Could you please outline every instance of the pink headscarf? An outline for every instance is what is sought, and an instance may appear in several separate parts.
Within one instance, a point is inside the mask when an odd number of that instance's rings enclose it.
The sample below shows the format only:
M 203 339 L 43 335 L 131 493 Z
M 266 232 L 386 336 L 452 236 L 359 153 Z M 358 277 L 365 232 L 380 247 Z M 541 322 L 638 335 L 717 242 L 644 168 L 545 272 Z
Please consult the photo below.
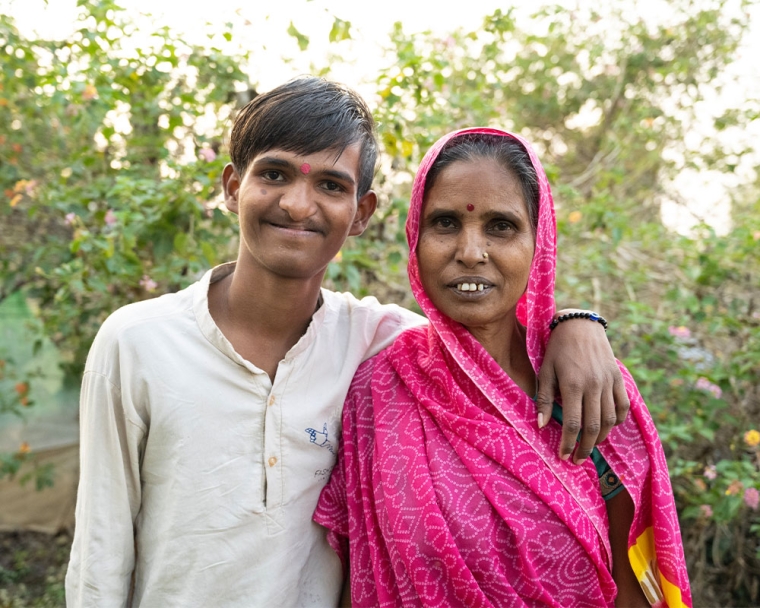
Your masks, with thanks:
M 486 127 L 456 131 L 439 140 L 425 155 L 415 180 L 407 224 L 410 251 L 409 276 L 413 292 L 431 325 L 402 333 L 392 346 L 359 367 L 345 404 L 340 459 L 321 497 L 313 519 L 329 529 L 328 538 L 345 563 L 348 541 L 352 597 L 355 606 L 612 606 L 615 595 L 606 511 L 593 463 L 576 466 L 557 457 L 562 428 L 554 422 L 539 431 L 534 404 L 464 327 L 436 310 L 421 285 L 416 249 L 427 174 L 444 147 L 453 139 L 469 133 L 515 138 L 527 149 L 539 180 L 539 208 L 535 250 L 527 288 L 517 307 L 518 318 L 526 327 L 527 353 L 536 372 L 542 361 L 554 308 L 556 232 L 552 197 L 546 176 L 530 145 L 519 136 Z M 691 601 L 676 512 L 663 452 L 650 416 L 628 372 L 621 366 L 632 405 L 630 417 L 599 448 L 632 497 L 637 510 L 629 539 L 633 568 L 655 606 L 691 606 Z

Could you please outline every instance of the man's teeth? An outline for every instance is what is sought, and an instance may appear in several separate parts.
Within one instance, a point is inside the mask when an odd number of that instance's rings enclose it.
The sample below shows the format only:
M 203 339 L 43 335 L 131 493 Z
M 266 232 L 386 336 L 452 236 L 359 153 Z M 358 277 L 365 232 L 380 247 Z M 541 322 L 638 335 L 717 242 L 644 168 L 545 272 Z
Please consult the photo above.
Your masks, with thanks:
M 469 283 L 463 283 L 461 284 L 457 284 L 457 289 L 461 291 L 483 291 L 485 286 L 483 284 Z

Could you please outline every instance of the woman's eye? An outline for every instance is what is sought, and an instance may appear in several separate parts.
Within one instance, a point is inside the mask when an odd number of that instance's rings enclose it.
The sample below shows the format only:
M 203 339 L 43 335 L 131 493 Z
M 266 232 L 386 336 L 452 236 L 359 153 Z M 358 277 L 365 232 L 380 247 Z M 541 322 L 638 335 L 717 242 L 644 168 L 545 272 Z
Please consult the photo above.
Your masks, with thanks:
M 448 229 L 454 227 L 454 222 L 451 218 L 443 217 L 437 219 L 435 223 L 441 228 Z
M 513 229 L 512 223 L 505 221 L 496 221 L 491 227 L 496 231 L 501 232 L 508 231 Z

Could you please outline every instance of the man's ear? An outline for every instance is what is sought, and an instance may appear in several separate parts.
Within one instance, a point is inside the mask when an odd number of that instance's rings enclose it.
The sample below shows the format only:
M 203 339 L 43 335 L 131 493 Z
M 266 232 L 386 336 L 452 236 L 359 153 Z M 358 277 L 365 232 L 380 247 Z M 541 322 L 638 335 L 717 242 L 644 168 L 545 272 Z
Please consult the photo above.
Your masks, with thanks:
M 358 201 L 356 213 L 348 236 L 357 236 L 363 233 L 376 209 L 377 205 L 377 194 L 372 190 L 368 190 Z
M 228 210 L 236 214 L 240 213 L 239 212 L 238 195 L 242 179 L 232 164 L 228 163 L 224 168 L 222 178 L 224 193 L 224 203 Z

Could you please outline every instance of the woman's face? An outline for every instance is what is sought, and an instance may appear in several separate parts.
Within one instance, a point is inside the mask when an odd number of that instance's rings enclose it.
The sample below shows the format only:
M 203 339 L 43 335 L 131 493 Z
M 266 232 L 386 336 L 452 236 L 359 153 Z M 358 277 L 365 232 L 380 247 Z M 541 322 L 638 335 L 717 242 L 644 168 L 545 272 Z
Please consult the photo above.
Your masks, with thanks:
M 519 180 L 495 160 L 483 158 L 470 161 L 456 161 L 442 170 L 424 200 L 417 251 L 422 284 L 427 294 L 438 310 L 469 328 L 484 327 L 513 319 L 516 304 L 526 288 L 535 246 L 535 239 Z

